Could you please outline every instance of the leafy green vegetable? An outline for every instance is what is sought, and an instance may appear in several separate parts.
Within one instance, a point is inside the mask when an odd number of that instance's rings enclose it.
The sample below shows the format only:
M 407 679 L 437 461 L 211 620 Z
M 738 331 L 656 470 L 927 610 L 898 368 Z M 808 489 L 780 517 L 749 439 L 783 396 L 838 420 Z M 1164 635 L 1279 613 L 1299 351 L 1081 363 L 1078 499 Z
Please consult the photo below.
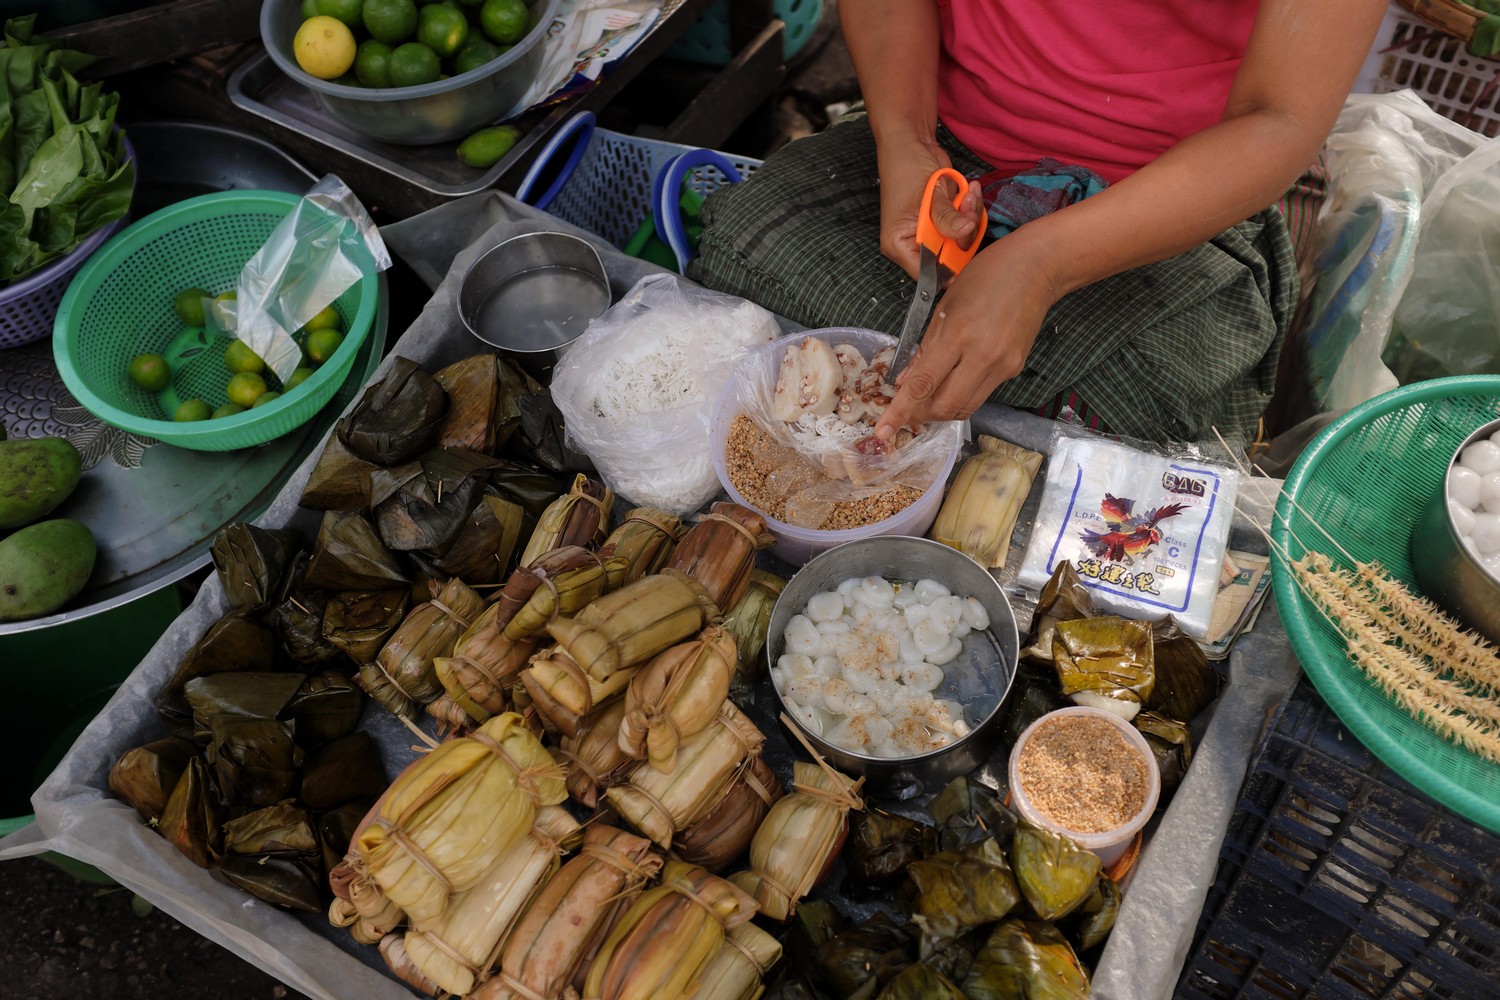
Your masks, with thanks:
M 70 252 L 92 232 L 127 214 L 134 182 L 134 164 L 125 158 L 123 134 L 113 128 L 119 95 L 103 92 L 101 83 L 81 84 L 73 75 L 93 58 L 61 47 L 61 43 L 33 33 L 35 14 L 5 21 L 5 45 L 0 50 L 0 191 L 7 191 L 7 200 L 0 212 L 0 281 L 13 281 Z

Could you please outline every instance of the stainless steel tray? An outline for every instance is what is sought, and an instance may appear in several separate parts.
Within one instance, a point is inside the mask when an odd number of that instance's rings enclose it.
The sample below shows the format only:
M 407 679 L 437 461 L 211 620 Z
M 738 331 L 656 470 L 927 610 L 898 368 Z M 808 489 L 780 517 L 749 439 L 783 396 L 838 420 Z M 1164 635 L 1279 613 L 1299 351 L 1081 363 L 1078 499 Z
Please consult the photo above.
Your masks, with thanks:
M 0 421 L 11 438 L 64 436 L 82 452 L 86 471 L 75 493 L 55 512 L 87 524 L 98 541 L 99 553 L 93 574 L 85 591 L 59 613 L 0 625 L 0 636 L 45 628 L 97 614 L 181 579 L 209 562 L 211 540 L 221 526 L 237 520 L 250 520 L 262 513 L 311 449 L 318 444 L 379 363 L 387 335 L 387 291 L 383 280 L 375 322 L 344 385 L 321 412 L 296 432 L 256 448 L 221 453 L 193 452 L 131 435 L 98 421 L 71 396 L 57 373 L 50 339 L 0 353 Z M 139 180 L 133 212 L 137 217 L 193 195 L 236 188 L 276 189 L 302 193 L 316 178 L 269 143 L 231 129 L 204 125 L 141 123 L 127 126 L 138 157 Z

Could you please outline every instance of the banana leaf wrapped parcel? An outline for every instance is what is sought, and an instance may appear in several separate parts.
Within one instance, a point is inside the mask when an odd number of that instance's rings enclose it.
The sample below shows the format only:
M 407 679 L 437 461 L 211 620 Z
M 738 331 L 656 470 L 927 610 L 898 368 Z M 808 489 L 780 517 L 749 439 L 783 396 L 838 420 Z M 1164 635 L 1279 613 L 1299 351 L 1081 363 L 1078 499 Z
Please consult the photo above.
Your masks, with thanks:
M 1113 616 L 1102 616 L 1061 622 L 1056 625 L 1052 645 L 1053 661 L 1063 693 L 1081 705 L 1113 711 L 1129 722 L 1152 697 L 1156 678 L 1152 629 L 1150 623 Z
M 1102 863 L 1097 855 L 1080 847 L 1070 838 L 1043 830 L 1023 822 L 1016 831 L 1011 848 L 1011 862 L 1018 885 L 1030 909 L 1043 920 L 1056 920 L 1069 914 L 1090 898 L 1102 873 Z
M 924 955 L 941 948 L 970 929 L 996 922 L 1010 913 L 1021 900 L 1021 893 L 1002 846 L 992 837 L 967 845 L 958 851 L 944 851 L 913 862 L 905 869 L 913 911 L 912 922 L 921 929 Z
M 215 534 L 210 550 L 213 563 L 222 584 L 226 600 L 231 608 L 248 608 L 259 611 L 269 606 L 279 591 L 283 575 L 288 568 L 300 542 L 297 532 L 285 530 L 267 530 L 242 521 L 232 523 Z
M 433 373 L 433 378 L 446 393 L 449 403 L 437 440 L 440 445 L 469 448 L 484 453 L 493 453 L 497 447 L 504 445 L 520 421 L 514 398 L 519 381 L 496 353 L 481 353 L 455 362 Z
M 743 767 L 718 806 L 688 828 L 679 832 L 673 842 L 673 849 L 679 859 L 701 866 L 716 874 L 724 870 L 747 850 L 754 835 L 770 809 L 785 794 L 780 781 L 761 755 L 757 754 Z
M 947 493 L 929 532 L 929 537 L 964 553 L 986 568 L 997 569 L 1005 566 L 1015 525 L 1044 456 L 998 438 L 980 434 L 978 438 L 979 453 L 965 460 Z
M 303 768 L 297 796 L 301 802 L 316 810 L 330 810 L 355 801 L 372 801 L 380 796 L 389 785 L 375 740 L 365 730 L 357 730 L 310 753 Z
M 220 673 L 194 678 L 185 685 L 183 695 L 192 712 L 195 727 L 199 734 L 206 732 L 215 716 L 225 714 L 256 719 L 277 719 L 306 681 L 306 675 L 301 673 L 245 671 Z
M 735 637 L 738 656 L 738 672 L 752 679 L 764 672 L 765 665 L 762 654 L 768 633 L 770 617 L 777 601 L 787 582 L 771 572 L 753 568 L 743 597 L 728 613 L 723 624 Z
M 369 474 L 380 467 L 359 457 L 344 444 L 336 424 L 334 433 L 329 435 L 299 499 L 299 506 L 313 510 L 357 510 L 369 505 Z
M 840 997 L 848 997 L 862 991 L 870 980 L 876 980 L 876 988 L 869 989 L 865 995 L 874 996 L 879 987 L 892 979 L 917 958 L 917 941 L 909 926 L 895 923 L 884 911 L 878 911 L 861 923 L 841 930 L 818 947 L 817 960 L 822 976 Z
M 849 838 L 844 851 L 844 859 L 849 872 L 849 887 L 861 892 L 894 887 L 901 882 L 909 865 L 922 857 L 938 853 L 938 835 L 935 827 L 900 815 L 868 807 L 853 817 Z
M 328 510 L 324 514 L 303 581 L 307 587 L 332 591 L 373 591 L 407 586 L 407 574 L 393 553 L 386 548 L 372 523 L 359 511 Z
M 554 645 L 534 655 L 520 677 L 520 685 L 512 691 L 517 697 L 523 692 L 528 696 L 530 706 L 549 730 L 565 737 L 577 737 L 586 719 L 609 704 L 620 699 L 639 668 L 634 667 L 618 671 L 601 681 L 588 674 L 565 652 Z
M 763 979 L 780 958 L 783 949 L 776 939 L 753 923 L 745 923 L 728 931 L 722 946 L 700 973 L 697 989 L 690 995 L 697 1000 L 757 1000 L 764 992 Z
M 157 708 L 164 720 L 174 724 L 187 720 L 193 714 L 183 695 L 185 685 L 194 679 L 215 674 L 242 671 L 270 671 L 276 664 L 275 634 L 254 618 L 248 609 L 235 609 L 226 614 L 213 624 L 185 654 L 172 678 L 157 695 Z
M 341 671 L 325 670 L 307 677 L 285 706 L 284 713 L 294 721 L 294 735 L 303 746 L 312 747 L 342 739 L 355 731 L 364 703 L 364 694 Z
M 227 881 L 266 902 L 287 909 L 316 912 L 322 909 L 322 894 L 319 887 L 320 875 L 316 869 L 296 857 L 269 855 L 255 857 L 244 855 L 231 855 L 224 860 L 220 870 Z
M 209 771 L 202 757 L 194 756 L 188 763 L 167 801 L 160 818 L 158 831 L 190 860 L 199 867 L 208 868 L 222 857 L 221 812 L 216 791 L 212 786 Z
M 737 653 L 732 635 L 721 626 L 710 626 L 693 639 L 673 646 L 649 660 L 632 677 L 625 694 L 626 709 L 619 732 L 620 746 L 633 758 L 647 760 L 659 770 L 671 771 L 681 741 L 698 733 L 714 719 L 728 692 L 736 667 Z
M 785 921 L 794 913 L 798 903 L 822 878 L 843 844 L 848 827 L 848 813 L 864 807 L 858 792 L 861 782 L 843 775 L 826 765 L 798 761 L 794 763 L 794 791 L 774 804 L 752 840 L 750 848 L 750 869 L 732 876 L 732 881 L 755 899 L 762 913 L 772 920 Z
M 471 888 L 504 853 L 529 834 L 539 807 L 560 804 L 567 796 L 562 770 L 515 713 L 505 713 L 485 723 L 472 736 L 452 738 L 413 763 L 395 779 L 372 813 L 371 822 L 355 839 L 355 849 L 379 887 L 417 926 L 441 916 L 452 894 Z
M 775 541 L 760 513 L 725 500 L 715 503 L 682 538 L 667 565 L 697 580 L 719 609 L 732 609 L 744 596 L 753 570 L 755 552 L 773 546 Z
M 434 663 L 435 658 L 449 655 L 461 634 L 471 626 L 484 608 L 483 598 L 457 579 L 449 581 L 434 593 L 431 600 L 413 609 L 373 661 L 361 666 L 359 682 L 373 699 L 392 714 L 409 717 L 415 714 L 417 707 L 436 698 L 443 690 L 436 677 Z
M 663 866 L 661 884 L 643 892 L 613 927 L 589 969 L 581 995 L 587 1000 L 676 1000 L 690 996 L 701 972 L 718 952 L 730 931 L 749 922 L 756 912 L 754 901 L 732 884 L 697 867 L 670 860 Z
M 412 360 L 398 356 L 391 360 L 384 378 L 366 388 L 352 410 L 337 425 L 336 433 L 345 446 L 357 457 L 382 467 L 396 465 L 432 447 L 441 431 L 448 408 L 448 398 L 441 385 Z
M 640 664 L 671 646 L 692 636 L 719 618 L 719 608 L 698 581 L 670 567 L 596 599 L 572 618 L 562 618 L 547 624 L 547 631 L 569 657 L 596 680 L 606 680 L 614 673 Z
M 616 589 L 657 572 L 667 564 L 683 531 L 681 519 L 667 511 L 649 507 L 639 507 L 629 511 L 619 525 L 605 539 L 601 552 L 623 560 L 623 571 L 619 580 L 611 585 Z
M 618 734 L 625 710 L 624 699 L 615 699 L 582 719 L 576 736 L 563 736 L 557 755 L 567 768 L 567 785 L 572 798 L 587 808 L 594 809 L 606 789 L 619 783 L 637 763 L 620 748 Z
M 549 879 L 508 936 L 495 974 L 477 988 L 470 1000 L 529 1000 L 534 997 L 556 998 L 578 976 L 585 963 L 598 949 L 616 917 L 632 904 L 644 886 L 661 868 L 662 860 L 648 841 L 612 827 L 597 824 L 588 828 L 579 854 L 567 861 L 559 871 Z
M 370 474 L 370 509 L 382 543 L 393 552 L 422 552 L 434 558 L 444 554 L 467 525 L 486 484 L 489 469 L 497 461 L 479 453 L 459 448 L 434 448 L 412 461 Z
M 303 750 L 296 744 L 290 726 L 278 720 L 220 713 L 209 719 L 210 743 L 207 758 L 213 769 L 214 782 L 223 806 L 271 806 L 292 794 L 304 756 Z
M 607 536 L 614 499 L 613 491 L 606 485 L 578 473 L 568 492 L 554 500 L 540 516 L 520 559 L 521 565 L 529 565 L 540 556 L 553 549 L 568 546 L 598 548 Z
M 1018 918 L 1005 921 L 996 927 L 978 952 L 962 985 L 963 995 L 971 1000 L 1013 1000 L 1018 997 L 1039 1000 L 1085 1000 L 1090 994 L 1089 978 L 1065 938 L 1053 925 L 1044 921 Z
M 143 818 L 152 823 L 159 820 L 174 789 L 191 759 L 198 755 L 198 747 L 191 741 L 177 737 L 167 737 L 127 751 L 113 764 L 108 777 L 108 787 L 114 795 L 136 810 Z
M 409 609 L 409 588 L 402 587 L 372 591 L 344 591 L 331 594 L 324 609 L 322 629 L 324 639 L 342 652 L 357 665 L 372 661 L 405 618 Z
M 470 889 L 452 896 L 441 916 L 431 922 L 417 922 L 405 933 L 404 954 L 422 977 L 436 983 L 442 990 L 455 995 L 468 994 L 493 964 L 510 930 L 524 908 L 558 867 L 564 844 L 582 831 L 566 810 L 551 805 L 538 810 L 536 822 L 527 836 L 503 854 Z

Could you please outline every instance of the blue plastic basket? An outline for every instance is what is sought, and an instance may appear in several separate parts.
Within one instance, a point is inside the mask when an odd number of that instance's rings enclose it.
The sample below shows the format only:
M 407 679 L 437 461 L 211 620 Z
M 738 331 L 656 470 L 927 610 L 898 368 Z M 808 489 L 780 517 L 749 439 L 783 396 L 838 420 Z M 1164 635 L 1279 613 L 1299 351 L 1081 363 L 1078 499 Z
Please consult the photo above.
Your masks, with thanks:
M 623 249 L 645 221 L 658 213 L 656 183 L 679 156 L 704 153 L 696 147 L 627 135 L 594 126 L 593 115 L 585 112 L 571 118 L 542 150 L 516 192 L 518 200 L 536 206 Z M 759 160 L 710 151 L 701 164 L 684 173 L 683 184 L 703 197 L 725 184 L 748 177 L 763 163 Z M 738 176 L 731 179 L 725 168 L 731 166 Z M 543 179 L 551 177 L 551 184 L 542 190 Z
M 730 0 L 719 0 L 667 50 L 666 55 L 673 58 L 719 66 L 727 65 L 734 56 L 730 46 Z M 785 24 L 782 59 L 791 60 L 809 41 L 821 18 L 824 0 L 773 0 L 773 11 Z

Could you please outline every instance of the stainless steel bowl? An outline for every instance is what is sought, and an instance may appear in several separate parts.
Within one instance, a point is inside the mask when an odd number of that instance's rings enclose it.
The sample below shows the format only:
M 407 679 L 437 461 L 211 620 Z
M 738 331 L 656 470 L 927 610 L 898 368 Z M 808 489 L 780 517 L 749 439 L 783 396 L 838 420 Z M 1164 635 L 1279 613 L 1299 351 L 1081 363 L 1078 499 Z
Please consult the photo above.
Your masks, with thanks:
M 1493 641 L 1500 642 L 1500 582 L 1478 561 L 1478 557 L 1459 537 L 1448 510 L 1449 497 L 1446 470 L 1451 468 L 1465 448 L 1500 431 L 1500 420 L 1494 420 L 1480 427 L 1459 446 L 1446 466 L 1443 481 L 1416 524 L 1410 542 L 1410 555 L 1418 584 L 1429 597 Z
M 542 231 L 515 236 L 495 246 L 473 262 L 462 279 L 457 304 L 461 319 L 474 336 L 514 359 L 539 379 L 557 362 L 558 352 L 582 334 L 590 321 L 605 311 L 611 303 L 610 285 L 598 251 L 586 240 L 560 232 Z
M 937 693 L 961 701 L 972 728 L 970 734 L 939 750 L 908 757 L 878 757 L 851 752 L 828 743 L 793 719 L 773 681 L 778 706 L 807 741 L 843 772 L 864 775 L 870 783 L 888 788 L 919 787 L 933 791 L 955 776 L 969 772 L 985 761 L 998 746 L 1001 735 L 1001 709 L 1015 674 L 1019 645 L 1015 615 L 1001 587 L 987 570 L 957 550 L 924 538 L 890 535 L 851 541 L 817 555 L 791 578 L 773 609 L 764 653 L 771 665 L 781 656 L 787 621 L 804 609 L 810 597 L 852 577 L 879 576 L 894 580 L 934 579 L 956 594 L 977 598 L 991 618 L 987 633 L 973 633 L 965 642 L 965 654 L 944 669 L 949 676 Z

